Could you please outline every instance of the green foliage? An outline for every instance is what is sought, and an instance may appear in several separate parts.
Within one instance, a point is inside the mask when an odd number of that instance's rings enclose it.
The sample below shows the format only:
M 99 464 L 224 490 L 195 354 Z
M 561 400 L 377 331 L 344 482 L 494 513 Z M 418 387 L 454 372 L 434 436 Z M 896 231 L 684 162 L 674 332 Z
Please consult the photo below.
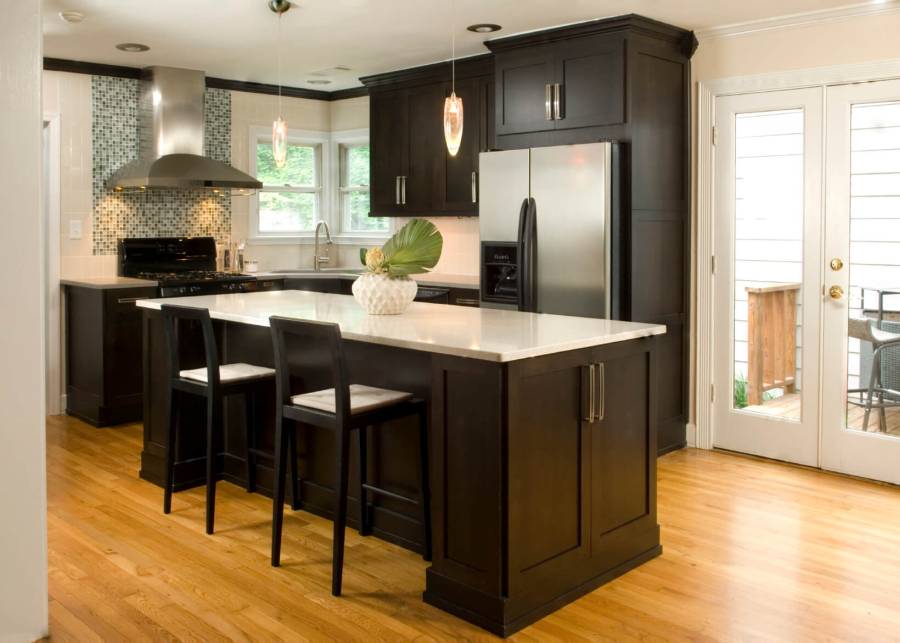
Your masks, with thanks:
M 362 266 L 366 266 L 366 259 L 367 249 L 363 247 L 364 248 L 360 248 L 359 255 Z
M 423 219 L 413 219 L 393 235 L 383 247 L 384 261 L 383 265 L 390 277 L 398 277 L 427 272 L 436 265 L 441 255 L 443 242 L 442 236 L 433 223 Z M 360 256 L 361 262 L 366 266 L 366 251 L 361 249 Z
M 734 380 L 734 409 L 742 409 L 748 406 L 748 383 L 746 379 L 743 375 L 738 375 Z
M 257 177 L 265 186 L 311 187 L 315 185 L 315 158 L 314 149 L 308 146 L 288 145 L 286 163 L 282 169 L 276 168 L 271 142 L 258 142 L 257 147 Z

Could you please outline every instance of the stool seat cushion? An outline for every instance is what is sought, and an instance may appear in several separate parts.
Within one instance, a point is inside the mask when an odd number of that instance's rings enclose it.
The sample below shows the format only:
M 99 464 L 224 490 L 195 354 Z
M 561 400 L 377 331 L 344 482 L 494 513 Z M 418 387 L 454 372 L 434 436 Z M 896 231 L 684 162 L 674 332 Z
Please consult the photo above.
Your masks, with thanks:
M 221 364 L 219 374 L 221 383 L 231 383 L 240 381 L 267 378 L 275 376 L 275 370 L 271 368 L 258 366 L 244 363 Z M 183 370 L 179 373 L 181 378 L 207 383 L 207 367 L 195 368 L 197 369 Z
M 349 385 L 351 402 L 351 413 L 356 414 L 388 406 L 411 399 L 413 395 L 409 393 L 357 384 Z M 336 407 L 335 388 L 321 390 L 292 396 L 291 401 L 293 405 L 305 407 L 332 413 L 336 413 Z

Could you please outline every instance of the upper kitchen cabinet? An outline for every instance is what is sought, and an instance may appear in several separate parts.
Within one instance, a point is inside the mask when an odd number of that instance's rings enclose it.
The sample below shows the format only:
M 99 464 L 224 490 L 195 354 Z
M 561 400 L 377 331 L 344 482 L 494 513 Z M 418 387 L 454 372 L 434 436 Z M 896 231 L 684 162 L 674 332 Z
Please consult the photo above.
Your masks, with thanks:
M 624 39 L 621 35 L 611 36 L 602 35 L 567 39 L 552 44 L 504 49 L 506 41 L 489 42 L 488 46 L 496 51 L 495 68 L 495 82 L 497 95 L 496 132 L 502 135 L 607 125 L 624 122 Z
M 451 67 L 444 63 L 360 79 L 370 90 L 371 188 L 371 216 L 403 216 L 478 215 L 478 154 L 489 149 L 492 135 L 492 63 L 488 55 L 457 62 L 456 70 L 456 92 L 464 104 L 464 129 L 461 147 L 455 157 L 448 154 L 444 140 L 442 119 L 444 99 L 451 93 Z

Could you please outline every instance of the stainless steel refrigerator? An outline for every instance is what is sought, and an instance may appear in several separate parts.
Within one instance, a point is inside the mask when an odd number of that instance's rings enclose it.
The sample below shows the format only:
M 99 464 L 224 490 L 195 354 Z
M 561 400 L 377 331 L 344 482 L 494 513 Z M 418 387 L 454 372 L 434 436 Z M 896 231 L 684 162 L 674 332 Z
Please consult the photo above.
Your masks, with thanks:
M 610 142 L 481 153 L 480 160 L 481 306 L 514 309 L 525 311 L 605 318 L 613 317 L 613 288 L 614 216 L 614 161 L 619 155 L 619 147 Z

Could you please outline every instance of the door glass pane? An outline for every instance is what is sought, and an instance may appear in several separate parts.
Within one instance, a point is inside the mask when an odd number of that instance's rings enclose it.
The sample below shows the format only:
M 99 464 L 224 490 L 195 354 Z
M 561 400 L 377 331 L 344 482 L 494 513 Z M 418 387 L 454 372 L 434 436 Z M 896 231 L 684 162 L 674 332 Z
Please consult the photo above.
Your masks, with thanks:
M 847 370 L 848 401 L 845 427 L 851 430 L 889 433 L 900 438 L 900 102 L 855 104 L 851 109 L 851 160 L 850 195 L 849 310 Z
M 734 360 L 733 409 L 799 421 L 801 415 L 800 389 L 802 372 L 800 360 L 802 311 L 800 306 L 803 269 L 804 175 L 804 113 L 802 109 L 737 114 L 735 125 L 735 155 L 734 322 Z

